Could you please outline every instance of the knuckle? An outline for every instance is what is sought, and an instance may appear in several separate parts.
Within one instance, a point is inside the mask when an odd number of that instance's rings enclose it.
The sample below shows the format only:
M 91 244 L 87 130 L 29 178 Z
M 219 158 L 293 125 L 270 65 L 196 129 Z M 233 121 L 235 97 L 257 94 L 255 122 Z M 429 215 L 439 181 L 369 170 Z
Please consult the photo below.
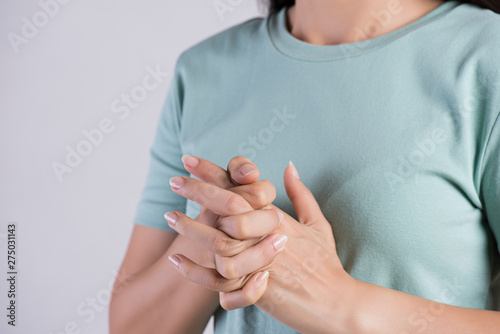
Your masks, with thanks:
M 203 188 L 204 190 L 204 194 L 207 198 L 211 199 L 216 197 L 217 194 L 216 189 L 215 187 L 209 185 L 205 185 Z
M 218 179 L 220 176 L 217 169 L 215 168 L 213 168 L 215 167 L 211 165 L 208 167 L 207 174 L 211 179 Z
M 203 200 L 202 201 L 206 199 L 206 198 L 210 199 L 215 197 L 216 193 L 215 191 L 215 187 L 213 187 L 210 185 L 206 183 L 200 182 L 196 182 L 196 187 L 192 190 L 195 194 L 195 196 L 200 197 L 200 195 L 204 198 L 199 198 Z
M 207 173 L 207 178 L 208 179 L 204 180 L 210 184 L 215 185 L 221 187 L 227 187 L 229 183 L 226 173 L 222 172 L 218 167 L 210 165 L 208 168 Z
M 249 236 L 250 232 L 249 227 L 249 220 L 247 216 L 245 215 L 241 215 L 240 218 L 239 216 L 235 225 L 237 237 L 243 239 Z
M 241 289 L 242 287 L 239 281 L 241 280 L 237 279 L 230 279 L 232 280 L 226 279 L 223 284 L 219 287 L 220 290 L 218 291 L 228 292 L 232 292 Z
M 217 181 L 219 185 L 225 188 L 227 188 L 231 186 L 232 184 L 230 178 L 226 173 L 221 173 L 217 175 Z
M 268 180 L 262 180 L 261 184 L 265 187 L 266 191 L 266 194 L 270 194 L 269 203 L 267 203 L 265 204 L 269 204 L 272 202 L 273 202 L 276 197 L 276 188 L 273 183 Z
M 217 266 L 217 270 L 221 275 L 227 279 L 234 279 L 238 277 L 235 266 L 235 263 L 233 259 L 225 257 L 221 257 L 219 258 L 219 262 Z
M 218 280 L 215 276 L 209 275 L 205 275 L 202 280 L 204 285 L 205 286 L 210 289 L 215 290 L 217 289 L 219 281 Z
M 263 180 L 256 183 L 250 187 L 249 194 L 252 199 L 253 203 L 255 207 L 260 208 L 265 206 L 273 202 L 276 196 L 276 190 L 274 186 L 271 182 L 267 180 Z
M 229 250 L 230 246 L 229 240 L 227 238 L 220 234 L 216 234 L 211 238 L 210 243 L 211 248 L 215 253 L 223 255 Z
M 185 185 L 183 188 L 189 195 L 195 199 L 196 199 L 198 194 L 199 194 L 199 187 L 200 187 L 199 183 L 189 178 L 187 178 L 186 182 L 185 180 Z
M 253 293 L 249 291 L 245 291 L 242 295 L 242 302 L 246 305 L 252 305 L 256 303 L 256 297 Z
M 229 213 L 230 214 L 234 214 L 239 213 L 242 209 L 246 207 L 245 203 L 247 202 L 242 198 L 234 194 L 230 194 L 232 195 L 228 196 L 225 202 L 225 208 Z
M 255 186 L 251 186 L 250 189 L 250 195 L 252 199 L 254 205 L 258 208 L 265 206 L 267 204 L 268 198 L 266 191 L 265 186 L 261 184 L 256 184 Z
M 220 304 L 223 309 L 229 311 L 234 309 L 225 296 L 224 295 L 220 297 Z
M 185 277 L 189 279 L 193 278 L 193 273 L 190 267 L 191 266 L 187 266 L 183 265 L 184 266 L 180 266 L 179 268 L 181 272 Z

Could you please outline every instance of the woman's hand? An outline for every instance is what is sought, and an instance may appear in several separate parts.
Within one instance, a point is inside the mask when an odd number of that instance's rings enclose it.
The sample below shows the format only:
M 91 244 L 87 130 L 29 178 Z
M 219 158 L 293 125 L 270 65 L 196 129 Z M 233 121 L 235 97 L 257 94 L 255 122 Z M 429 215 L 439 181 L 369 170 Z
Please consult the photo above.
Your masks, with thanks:
M 209 184 L 216 186 L 220 188 L 229 190 L 239 195 L 245 199 L 252 208 L 257 209 L 262 208 L 272 203 L 276 196 L 276 191 L 274 186 L 268 180 L 257 181 L 260 175 L 258 168 L 248 159 L 241 156 L 237 156 L 231 159 L 227 167 L 227 171 L 205 159 L 193 156 L 185 155 L 182 159 L 186 170 L 199 179 Z M 212 225 L 218 216 L 204 206 L 202 206 L 199 216 L 195 219 L 207 225 Z M 206 194 L 208 198 L 211 194 Z
M 500 312 L 474 309 L 448 305 L 381 286 L 355 280 L 344 271 L 337 255 L 332 231 L 311 193 L 298 178 L 293 166 L 285 170 L 285 185 L 288 197 L 292 200 L 299 222 L 286 215 L 272 235 L 287 235 L 289 240 L 285 248 L 281 245 L 281 252 L 274 249 L 276 256 L 267 264 L 254 272 L 238 278 L 229 279 L 223 276 L 216 270 L 204 267 L 179 254 L 174 262 L 179 271 L 191 280 L 211 289 L 221 291 L 220 296 L 221 306 L 230 309 L 255 304 L 281 322 L 303 333 L 422 333 L 498 333 L 500 326 Z M 221 231 L 212 227 L 208 230 L 201 227 L 208 227 L 180 214 L 174 228 L 183 234 L 190 235 L 193 239 L 205 244 L 215 252 L 222 252 L 221 261 L 231 261 L 234 268 L 247 268 L 239 273 L 250 270 L 246 259 L 240 254 L 252 252 L 253 248 L 266 246 L 266 238 L 252 246 L 242 247 L 237 240 L 222 232 L 240 224 L 247 227 L 244 233 L 252 233 L 254 225 L 243 223 L 252 210 L 239 199 L 220 202 L 219 192 L 211 196 L 201 195 L 198 201 L 214 207 L 221 203 L 230 203 L 230 211 L 242 213 L 233 213 L 231 224 L 216 225 Z M 275 206 L 270 205 L 265 208 L 266 214 L 261 218 L 273 224 Z M 186 184 L 179 193 L 196 200 Z M 437 316 L 425 317 L 429 309 L 435 310 Z M 224 251 L 229 251 L 235 252 L 233 256 L 224 256 Z M 260 228 L 267 223 L 261 221 L 255 226 Z M 268 243 L 266 250 L 272 254 L 272 249 Z M 425 319 L 425 324 L 415 319 Z
M 259 227 L 263 210 L 250 214 L 246 223 L 237 225 L 233 224 L 231 219 L 222 219 L 221 212 L 226 215 L 245 211 L 234 211 L 233 206 L 241 206 L 248 210 L 264 208 L 271 204 L 276 196 L 275 187 L 268 180 L 257 181 L 260 175 L 258 168 L 247 158 L 239 156 L 235 157 L 229 162 L 226 170 L 204 159 L 192 156 L 183 156 L 183 162 L 187 171 L 204 182 L 188 178 L 173 178 L 170 184 L 187 179 L 191 186 L 185 187 L 199 197 L 186 197 L 191 199 L 200 198 L 210 199 L 217 195 L 219 201 L 227 202 L 224 209 L 215 201 L 211 201 L 209 206 L 201 205 L 200 213 L 194 220 L 205 225 L 220 228 L 225 228 L 230 236 L 236 239 L 245 239 L 244 243 L 239 244 L 237 251 L 240 252 L 249 247 L 258 243 L 262 238 L 271 233 L 276 226 L 268 225 Z M 216 260 L 219 264 L 219 268 L 226 278 L 235 278 L 236 274 L 230 269 L 230 264 L 222 261 L 220 257 L 207 248 L 207 252 L 203 254 L 191 255 L 196 262 L 210 268 L 216 268 Z M 255 263 L 269 262 L 275 254 L 270 254 L 266 258 L 256 262 L 251 261 L 251 266 L 255 267 Z M 254 228 L 247 234 L 245 224 L 251 224 Z M 178 212 L 164 215 L 167 221 Z M 220 191 L 224 188 L 228 191 Z
M 202 225 L 177 211 L 175 223 L 170 219 L 171 227 L 181 234 L 187 235 L 210 248 L 218 257 L 215 269 L 203 267 L 180 254 L 175 254 L 174 265 L 189 279 L 213 290 L 221 291 L 220 302 L 225 309 L 233 309 L 255 304 L 280 321 L 300 331 L 320 332 L 327 328 L 332 328 L 330 322 L 335 318 L 342 319 L 342 314 L 346 314 L 345 302 L 353 292 L 356 281 L 344 271 L 336 252 L 334 238 L 330 225 L 323 215 L 311 192 L 301 182 L 293 165 L 285 170 L 284 178 L 286 191 L 296 211 L 299 222 L 273 206 L 263 210 L 254 210 L 237 197 L 231 196 L 229 192 L 189 178 L 182 178 L 184 182 L 181 187 L 173 187 L 174 191 L 209 208 L 221 216 L 215 226 Z M 266 234 L 275 231 L 256 245 L 249 244 L 245 237 Z M 278 212 L 284 215 L 281 225 Z M 275 260 L 266 262 L 270 257 Z M 342 324 L 337 319 L 337 325 Z

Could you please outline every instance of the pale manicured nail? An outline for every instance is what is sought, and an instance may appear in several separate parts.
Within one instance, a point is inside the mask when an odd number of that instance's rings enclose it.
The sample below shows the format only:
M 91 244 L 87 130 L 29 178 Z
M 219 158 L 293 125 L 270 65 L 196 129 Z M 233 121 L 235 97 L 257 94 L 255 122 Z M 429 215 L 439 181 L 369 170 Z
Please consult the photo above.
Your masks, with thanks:
M 256 287 L 259 288 L 265 283 L 269 276 L 269 272 L 267 271 L 260 273 L 255 282 Z
M 288 240 L 288 237 L 285 235 L 279 235 L 281 236 L 277 236 L 273 241 L 273 245 L 276 250 L 281 250 L 285 245 Z
M 182 162 L 187 166 L 191 168 L 194 168 L 198 165 L 200 161 L 195 157 L 188 155 L 183 155 L 182 158 Z
M 295 178 L 300 179 L 299 175 L 295 166 L 291 160 L 289 162 L 289 166 L 291 166 L 292 170 L 292 174 Z
M 184 180 L 180 177 L 172 177 L 171 179 L 170 177 L 169 183 L 173 188 L 178 189 L 182 188 L 183 184 L 184 184 Z
M 175 226 L 178 215 L 174 212 L 167 212 L 164 214 L 164 218 L 168 221 L 169 225 L 174 226 Z
M 181 260 L 180 259 L 177 255 L 172 255 L 168 257 L 169 259 L 173 264 L 176 268 L 178 268 Z
M 284 215 L 281 211 L 277 210 L 277 212 L 279 219 L 279 221 L 280 225 L 283 220 L 284 218 Z
M 253 165 L 249 164 L 244 164 L 240 169 L 240 173 L 245 176 L 249 175 L 253 173 L 257 172 L 257 171 Z

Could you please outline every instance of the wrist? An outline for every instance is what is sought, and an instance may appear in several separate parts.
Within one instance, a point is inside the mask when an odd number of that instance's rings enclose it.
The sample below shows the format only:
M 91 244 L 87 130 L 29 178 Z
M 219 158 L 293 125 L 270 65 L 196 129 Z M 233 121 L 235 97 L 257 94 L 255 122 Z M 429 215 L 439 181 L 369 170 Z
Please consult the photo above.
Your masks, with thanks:
M 374 334 L 381 333 L 386 333 L 386 330 L 382 314 L 387 313 L 387 300 L 382 299 L 380 289 L 387 289 L 376 285 L 358 280 L 355 280 L 351 292 L 350 298 L 345 305 L 346 305 L 347 320 L 344 324 L 344 331 L 339 333 L 361 334 L 366 333 Z
M 365 322 L 361 313 L 364 293 L 363 290 L 365 290 L 364 282 L 360 281 L 345 273 L 344 277 L 340 280 L 336 280 L 333 282 L 343 282 L 340 284 L 332 284 L 333 291 L 329 291 L 330 301 L 330 307 L 325 308 L 326 314 L 323 314 L 324 319 L 330 319 L 327 323 L 328 328 L 325 328 L 326 332 L 341 334 L 349 334 L 364 333 L 366 328 Z

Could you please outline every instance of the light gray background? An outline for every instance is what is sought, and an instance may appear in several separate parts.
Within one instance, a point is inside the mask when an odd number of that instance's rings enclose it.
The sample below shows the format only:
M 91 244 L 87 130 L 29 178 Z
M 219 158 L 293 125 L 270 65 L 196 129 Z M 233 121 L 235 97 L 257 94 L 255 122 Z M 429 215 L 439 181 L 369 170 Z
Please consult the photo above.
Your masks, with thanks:
M 33 16 L 42 11 L 39 2 L 34 0 L 0 0 L 0 269 L 0 333 L 67 333 L 65 326 L 73 321 L 81 329 L 80 333 L 106 333 L 108 326 L 107 316 L 109 285 L 119 267 L 129 239 L 136 207 L 145 181 L 149 163 L 149 151 L 163 101 L 170 83 L 171 74 L 123 120 L 109 108 L 113 101 L 142 83 L 148 66 L 172 73 L 176 59 L 182 51 L 209 36 L 262 13 L 255 0 L 185 0 L 181 1 L 73 0 L 61 6 L 57 13 L 15 52 L 8 38 L 9 33 L 21 34 L 24 16 L 33 23 Z M 65 173 L 60 183 L 51 165 L 55 161 L 65 164 L 66 145 L 74 149 L 85 138 L 81 131 L 95 129 L 103 118 L 109 118 L 115 127 L 71 173 Z M 8 222 L 18 223 L 17 327 L 7 326 L 6 243 L 4 239 Z M 228 10 L 220 16 L 215 7 L 217 3 L 226 4 Z M 94 318 L 90 315 L 92 308 L 86 304 L 95 298 Z

